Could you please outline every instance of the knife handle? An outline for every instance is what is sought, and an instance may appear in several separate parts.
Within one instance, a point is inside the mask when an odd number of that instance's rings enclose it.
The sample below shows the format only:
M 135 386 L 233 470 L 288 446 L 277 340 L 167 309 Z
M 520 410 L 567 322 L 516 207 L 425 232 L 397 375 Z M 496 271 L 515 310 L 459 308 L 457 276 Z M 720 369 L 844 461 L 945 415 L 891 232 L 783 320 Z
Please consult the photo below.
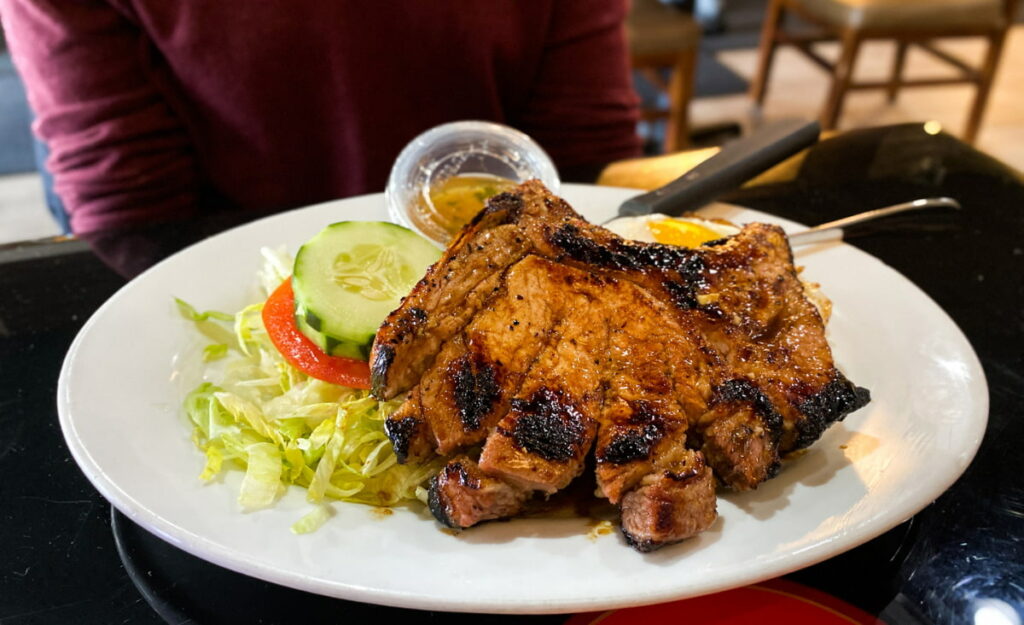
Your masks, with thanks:
M 701 207 L 725 192 L 736 188 L 746 181 L 816 142 L 820 132 L 818 121 L 784 120 L 767 125 L 750 135 L 727 144 L 716 154 L 665 186 L 626 201 L 619 208 L 619 216 L 632 216 L 660 213 L 673 216 Z

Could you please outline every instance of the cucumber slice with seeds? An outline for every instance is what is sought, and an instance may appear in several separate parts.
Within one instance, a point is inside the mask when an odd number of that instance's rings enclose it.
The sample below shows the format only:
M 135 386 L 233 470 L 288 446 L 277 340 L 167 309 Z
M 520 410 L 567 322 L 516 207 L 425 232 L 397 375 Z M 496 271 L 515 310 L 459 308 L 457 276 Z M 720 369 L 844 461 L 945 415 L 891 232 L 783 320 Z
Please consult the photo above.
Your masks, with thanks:
M 292 280 L 296 306 L 295 315 L 298 328 L 328 354 L 366 360 L 376 332 L 387 315 L 394 309 L 442 253 L 432 243 L 407 228 L 387 222 L 351 222 L 333 223 L 303 245 L 296 256 Z

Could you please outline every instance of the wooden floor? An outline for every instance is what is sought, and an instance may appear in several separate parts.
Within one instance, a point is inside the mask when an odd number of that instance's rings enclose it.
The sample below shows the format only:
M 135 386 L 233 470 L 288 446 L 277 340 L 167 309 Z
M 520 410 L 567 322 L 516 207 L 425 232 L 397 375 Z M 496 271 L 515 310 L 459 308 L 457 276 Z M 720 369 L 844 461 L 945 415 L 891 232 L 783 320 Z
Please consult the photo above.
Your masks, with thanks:
M 817 118 L 824 100 L 828 83 L 825 73 L 793 49 L 782 48 L 778 53 L 764 108 L 758 112 L 745 94 L 697 99 L 692 105 L 692 119 L 695 127 L 726 121 L 738 121 L 748 130 L 762 121 L 791 117 Z M 936 121 L 954 135 L 962 131 L 973 90 L 969 86 L 905 89 L 895 104 L 886 104 L 883 92 L 855 91 L 848 96 L 840 125 L 841 129 L 914 121 Z M 1024 29 L 1023 25 L 1013 28 L 1002 59 L 977 144 L 979 148 L 1024 172 Z M 57 227 L 46 211 L 38 175 L 0 176 L 0 243 L 57 234 Z M 894 48 L 891 43 L 866 43 L 856 65 L 856 76 L 867 79 L 886 79 Z M 718 51 L 719 60 L 749 80 L 756 63 L 756 49 Z M 947 70 L 923 52 L 912 51 L 907 58 L 907 76 L 942 76 Z M 980 42 L 954 41 L 942 43 L 944 48 L 979 60 L 983 50 Z M 822 50 L 834 59 L 837 50 L 834 45 L 823 44 Z
M 738 121 L 747 129 L 762 121 L 791 117 L 816 118 L 822 109 L 828 86 L 828 77 L 824 71 L 792 48 L 782 46 L 777 53 L 764 106 L 759 112 L 745 94 L 699 99 L 692 104 L 691 117 L 695 127 L 726 121 Z M 839 127 L 843 129 L 916 121 L 937 121 L 945 131 L 960 136 L 974 92 L 973 86 L 951 86 L 904 89 L 894 104 L 887 104 L 883 91 L 854 91 L 847 96 Z M 1008 40 L 978 138 L 977 147 L 1024 172 L 1024 25 L 1014 27 Z M 855 75 L 859 80 L 887 80 L 895 48 L 892 43 L 881 41 L 864 44 L 855 67 Z M 924 52 L 911 49 L 907 57 L 906 77 L 932 77 L 953 75 L 949 69 Z M 718 59 L 737 73 L 749 79 L 753 74 L 757 59 L 756 49 L 720 51 Z M 949 40 L 940 42 L 942 48 L 975 62 L 981 58 L 985 45 L 979 40 Z M 832 60 L 838 55 L 836 44 L 820 44 L 822 53 Z

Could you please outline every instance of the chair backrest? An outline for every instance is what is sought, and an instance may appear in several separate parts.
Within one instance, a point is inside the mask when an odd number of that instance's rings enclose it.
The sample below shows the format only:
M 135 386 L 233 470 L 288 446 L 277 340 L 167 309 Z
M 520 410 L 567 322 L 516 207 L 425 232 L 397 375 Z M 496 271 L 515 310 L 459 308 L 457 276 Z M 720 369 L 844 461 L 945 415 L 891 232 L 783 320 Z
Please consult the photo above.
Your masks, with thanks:
M 634 59 L 639 59 L 657 63 L 666 58 L 670 64 L 673 57 L 689 50 L 695 49 L 699 44 L 701 33 L 700 27 L 691 15 L 675 6 L 666 5 L 657 0 L 633 0 L 627 24 L 631 53 Z
M 1014 21 L 1022 0 L 1004 0 L 1004 13 L 1006 17 L 1006 22 L 1008 27 L 1012 25 Z

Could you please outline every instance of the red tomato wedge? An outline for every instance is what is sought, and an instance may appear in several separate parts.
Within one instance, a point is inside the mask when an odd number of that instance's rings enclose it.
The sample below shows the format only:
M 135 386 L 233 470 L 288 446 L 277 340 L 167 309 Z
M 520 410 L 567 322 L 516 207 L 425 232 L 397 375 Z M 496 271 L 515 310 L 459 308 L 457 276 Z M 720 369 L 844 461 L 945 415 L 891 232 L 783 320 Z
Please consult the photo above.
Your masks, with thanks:
M 298 329 L 294 317 L 294 295 L 290 278 L 286 279 L 268 298 L 262 310 L 262 318 L 269 337 L 274 345 L 286 360 L 296 368 L 316 379 L 356 389 L 370 389 L 370 370 L 367 362 L 343 357 L 332 356 L 325 353 Z

